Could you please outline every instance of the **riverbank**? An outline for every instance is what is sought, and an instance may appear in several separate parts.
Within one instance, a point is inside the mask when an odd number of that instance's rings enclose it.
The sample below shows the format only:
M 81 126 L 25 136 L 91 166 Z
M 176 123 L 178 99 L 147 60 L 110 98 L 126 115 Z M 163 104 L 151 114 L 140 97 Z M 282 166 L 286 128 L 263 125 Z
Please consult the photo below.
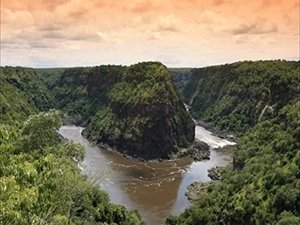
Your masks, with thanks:
M 195 140 L 193 144 L 188 148 L 185 148 L 179 149 L 179 151 L 170 155 L 169 158 L 161 158 L 148 160 L 143 158 L 130 156 L 131 155 L 126 154 L 126 151 L 122 152 L 119 151 L 104 143 L 98 143 L 97 146 L 101 149 L 112 152 L 116 154 L 118 154 L 127 159 L 134 160 L 141 162 L 160 162 L 172 160 L 176 160 L 182 158 L 189 158 L 193 160 L 194 161 L 209 160 L 210 158 L 210 150 L 209 145 L 208 145 L 204 142 L 203 141 Z
M 212 180 L 210 181 L 204 182 L 198 181 L 194 182 L 187 187 L 187 191 L 185 194 L 190 202 L 194 203 L 197 202 L 201 201 L 201 199 L 205 198 L 206 193 L 207 195 L 208 190 L 211 185 L 215 185 L 221 182 L 222 174 L 224 174 L 224 172 L 226 168 L 224 167 L 217 166 L 209 169 L 208 170 L 208 177 Z
M 185 193 L 186 196 L 191 203 L 195 203 L 198 202 L 203 198 L 204 198 L 207 193 L 208 189 L 211 185 L 214 185 L 220 183 L 222 179 L 222 175 L 223 175 L 226 169 L 226 167 L 222 166 L 216 166 L 211 168 L 210 167 L 207 171 L 208 173 L 208 177 L 211 179 L 208 181 L 196 181 L 192 183 L 187 187 L 187 191 Z M 228 145 L 218 149 L 217 151 L 220 152 L 229 153 L 233 154 L 233 153 L 235 146 Z M 232 159 L 229 164 L 226 166 L 232 166 Z
M 170 157 L 173 159 L 176 159 L 184 157 L 189 157 L 195 161 L 208 160 L 210 159 L 210 152 L 209 145 L 202 141 L 200 141 L 196 139 L 192 145 L 188 148 L 184 149 L 180 149 L 179 152 Z
M 194 182 L 187 187 L 187 191 L 185 194 L 187 198 L 191 203 L 195 203 L 201 201 L 201 199 L 205 198 L 205 195 L 207 195 L 207 193 L 209 186 L 215 183 L 214 181 L 202 182 L 197 181 L 195 182 Z
M 161 162 L 170 160 L 174 160 L 188 157 L 194 161 L 209 160 L 210 158 L 210 153 L 212 149 L 218 149 L 221 153 L 222 151 L 227 152 L 232 152 L 234 147 L 233 147 L 236 143 L 223 138 L 221 138 L 216 135 L 203 127 L 197 125 L 195 128 L 195 140 L 192 145 L 188 148 L 183 148 L 178 150 L 178 152 L 171 153 L 167 158 L 161 158 L 148 160 L 137 156 L 131 156 L 127 154 L 125 149 L 123 152 L 119 151 L 104 143 L 98 143 L 99 148 L 106 149 L 106 150 L 115 152 L 121 155 L 126 158 L 139 161 L 146 162 L 146 161 L 153 162 Z M 83 134 L 84 137 L 84 131 Z
M 80 165 L 82 169 L 82 173 L 96 185 L 101 187 L 101 189 L 107 192 L 112 202 L 123 205 L 133 210 L 138 209 L 143 219 L 150 225 L 163 224 L 166 218 L 170 215 L 177 215 L 192 205 L 185 195 L 188 186 L 195 181 L 200 181 L 205 182 L 210 180 L 207 172 L 210 168 L 218 166 L 227 166 L 231 161 L 232 155 L 226 151 L 212 148 L 212 146 L 220 146 L 228 143 L 214 136 L 208 131 L 204 129 L 197 129 L 196 134 L 196 138 L 205 139 L 209 144 L 210 159 L 198 161 L 193 160 L 189 157 L 184 157 L 176 159 L 160 161 L 139 161 L 123 155 L 119 152 L 111 150 L 107 151 L 92 143 L 82 136 L 82 130 L 85 128 L 74 126 L 64 126 L 60 128 L 60 134 L 65 138 L 81 144 L 86 148 L 86 154 L 84 160 Z
M 116 149 L 105 143 L 96 143 L 90 140 L 90 141 L 96 145 L 101 149 L 104 149 L 121 155 L 126 158 L 143 162 L 149 161 L 150 162 L 159 162 L 178 159 L 188 157 L 195 161 L 208 160 L 210 159 L 210 149 L 215 148 L 222 148 L 225 146 L 230 146 L 235 144 L 236 136 L 228 132 L 219 130 L 213 127 L 210 123 L 206 123 L 202 121 L 195 121 L 195 139 L 191 146 L 187 148 L 180 148 L 177 152 L 173 152 L 165 158 L 149 159 L 142 158 L 137 155 L 132 155 L 128 154 L 126 150 L 120 151 Z M 73 125 L 79 126 L 83 126 L 86 124 L 77 116 L 71 116 L 63 113 L 63 124 L 68 126 Z M 87 139 L 84 129 L 82 135 Z M 196 133 L 203 133 L 204 135 L 200 136 Z M 186 108 L 188 107 L 186 104 Z

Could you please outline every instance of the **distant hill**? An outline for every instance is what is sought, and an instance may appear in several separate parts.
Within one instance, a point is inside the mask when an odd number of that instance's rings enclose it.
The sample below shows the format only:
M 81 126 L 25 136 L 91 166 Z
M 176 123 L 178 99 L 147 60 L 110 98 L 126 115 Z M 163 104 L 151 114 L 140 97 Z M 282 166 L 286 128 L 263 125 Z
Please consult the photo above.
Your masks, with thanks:
M 181 95 L 182 95 L 184 89 L 187 84 L 190 80 L 192 75 L 192 68 L 168 68 L 172 76 L 172 79 L 178 90 Z
M 36 113 L 39 111 L 44 111 L 48 110 L 52 107 L 53 103 L 53 99 L 46 86 L 42 78 L 37 74 L 36 70 L 31 68 L 13 67 L 0 67 L 0 104 L 0 114 L 1 116 L 0 121 L 8 123 L 14 123 L 14 122 L 26 119 L 30 115 Z
M 300 168 L 300 112 L 300 61 L 258 61 L 254 62 L 248 61 L 196 69 L 192 70 L 192 74 L 183 91 L 183 97 L 186 103 L 191 105 L 190 112 L 195 118 L 212 124 L 221 129 L 235 132 L 241 136 L 234 152 L 233 168 L 227 167 L 221 177 L 221 182 L 213 183 L 207 187 L 207 192 L 198 195 L 199 201 L 178 217 L 171 216 L 166 220 L 166 225 L 230 224 L 234 225 L 245 224 L 250 225 L 254 224 L 295 225 L 300 223 Z
M 192 70 L 191 75 L 185 75 L 185 82 L 184 89 L 182 90 L 184 101 L 191 106 L 190 112 L 194 118 L 202 121 L 211 123 L 222 130 L 226 130 L 241 134 L 265 119 L 275 117 L 282 107 L 294 101 L 299 97 L 300 67 L 300 62 L 274 60 L 276 61 L 247 61 L 217 66 L 213 66 L 202 68 Z

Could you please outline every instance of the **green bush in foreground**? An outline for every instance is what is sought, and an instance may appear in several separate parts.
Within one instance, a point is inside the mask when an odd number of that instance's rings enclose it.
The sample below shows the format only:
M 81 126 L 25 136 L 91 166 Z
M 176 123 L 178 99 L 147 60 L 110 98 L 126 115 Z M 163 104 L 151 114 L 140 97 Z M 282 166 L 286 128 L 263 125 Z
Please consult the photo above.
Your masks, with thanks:
M 106 193 L 100 190 L 84 179 L 77 166 L 76 161 L 83 159 L 84 153 L 82 146 L 69 142 L 62 142 L 57 133 L 57 130 L 61 124 L 60 117 L 56 110 L 31 116 L 25 121 L 20 129 L 11 126 L 1 125 L 0 132 L 0 224 L 56 224 L 133 224 L 143 224 L 140 219 L 137 213 L 128 211 L 122 206 L 111 204 Z

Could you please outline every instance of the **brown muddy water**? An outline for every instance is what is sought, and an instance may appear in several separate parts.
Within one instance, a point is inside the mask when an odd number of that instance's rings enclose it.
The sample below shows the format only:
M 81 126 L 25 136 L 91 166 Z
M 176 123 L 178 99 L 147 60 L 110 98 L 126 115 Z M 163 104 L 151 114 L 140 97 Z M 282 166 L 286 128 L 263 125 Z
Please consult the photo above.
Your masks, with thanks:
M 119 154 L 99 148 L 91 143 L 81 135 L 83 128 L 76 126 L 62 126 L 59 131 L 62 136 L 77 143 L 82 144 L 86 150 L 86 154 L 83 162 L 79 165 L 83 172 L 94 184 L 99 186 L 108 193 L 111 200 L 114 203 L 123 205 L 130 209 L 137 209 L 145 222 L 150 225 L 157 225 L 164 224 L 165 219 L 170 215 L 176 215 L 184 211 L 190 204 L 185 195 L 187 186 L 195 181 L 210 181 L 207 170 L 216 166 L 224 166 L 231 162 L 232 154 L 215 149 L 222 146 L 235 144 L 224 139 L 220 139 L 202 127 L 196 125 L 196 138 L 205 142 L 210 145 L 211 149 L 210 160 L 198 162 L 194 162 L 190 159 L 186 158 L 161 162 L 142 162 L 126 158 Z

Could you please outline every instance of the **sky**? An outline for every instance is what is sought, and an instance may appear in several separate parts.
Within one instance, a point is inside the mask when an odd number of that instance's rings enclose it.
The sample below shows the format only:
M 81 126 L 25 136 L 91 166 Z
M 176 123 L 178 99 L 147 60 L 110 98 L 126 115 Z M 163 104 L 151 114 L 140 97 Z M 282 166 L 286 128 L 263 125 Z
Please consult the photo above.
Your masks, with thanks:
M 282 59 L 291 60 L 299 60 L 299 6 L 300 0 L 1 0 L 1 66 L 6 65 L 36 67 L 55 67 L 88 66 L 107 64 L 117 64 L 128 65 L 142 61 L 160 61 L 169 67 L 200 67 L 227 63 L 244 60 Z

